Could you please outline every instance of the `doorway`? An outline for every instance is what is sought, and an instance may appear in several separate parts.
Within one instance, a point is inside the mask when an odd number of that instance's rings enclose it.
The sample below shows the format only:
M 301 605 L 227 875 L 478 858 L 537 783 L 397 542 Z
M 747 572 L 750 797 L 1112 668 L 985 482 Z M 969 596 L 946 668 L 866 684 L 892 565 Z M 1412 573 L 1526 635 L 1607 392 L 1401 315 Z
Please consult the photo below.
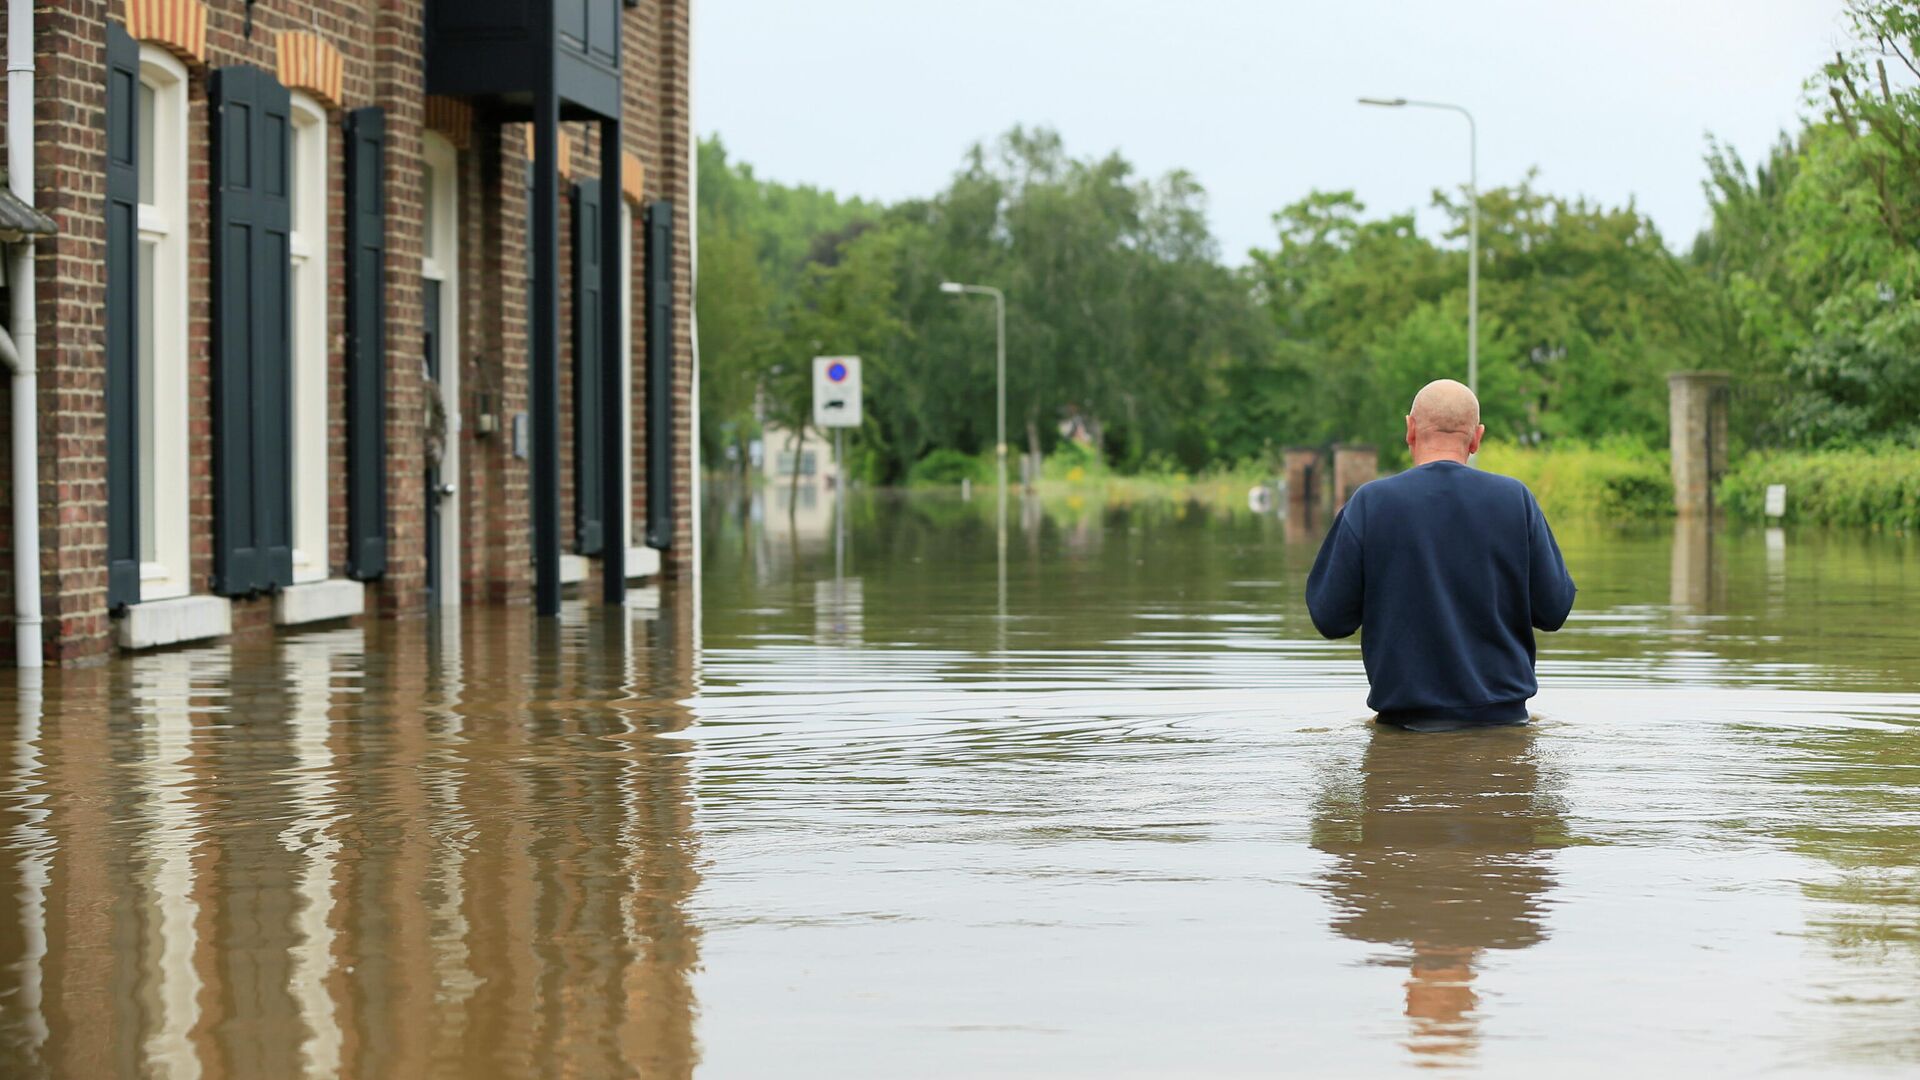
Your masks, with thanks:
M 425 136 L 422 289 L 424 399 L 427 449 L 422 476 L 425 516 L 425 587 L 430 608 L 456 607 L 461 601 L 459 486 L 462 424 L 459 403 L 458 322 L 458 158 L 452 144 L 430 132 Z

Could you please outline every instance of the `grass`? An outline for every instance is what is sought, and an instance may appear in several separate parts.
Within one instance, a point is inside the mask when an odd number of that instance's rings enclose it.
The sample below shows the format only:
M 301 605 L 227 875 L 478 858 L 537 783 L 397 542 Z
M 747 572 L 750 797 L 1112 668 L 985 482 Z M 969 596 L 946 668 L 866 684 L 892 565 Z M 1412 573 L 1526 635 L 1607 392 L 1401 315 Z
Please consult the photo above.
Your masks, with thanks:
M 1562 443 L 1549 448 L 1522 448 L 1511 444 L 1491 442 L 1484 444 L 1476 463 L 1481 469 L 1514 477 L 1528 485 L 1550 518 L 1577 518 L 1591 520 L 1642 520 L 1669 517 L 1673 512 L 1673 490 L 1667 454 L 1627 441 L 1612 441 L 1596 444 Z
M 1888 445 L 1840 450 L 1751 453 L 1736 460 L 1716 491 L 1716 501 L 1731 517 L 1759 521 L 1763 516 L 1765 489 L 1773 483 L 1788 487 L 1786 522 L 1920 531 L 1920 449 Z M 1673 494 L 1668 454 L 1627 439 L 1527 448 L 1504 442 L 1487 442 L 1477 460 L 1478 467 L 1526 482 L 1551 518 L 1609 522 L 1660 520 L 1673 515 Z M 1037 488 L 1042 498 L 1089 505 L 1130 506 L 1161 502 L 1193 502 L 1216 508 L 1245 510 L 1248 488 L 1275 480 L 1277 469 L 1261 462 L 1214 466 L 1191 474 L 1165 463 L 1128 476 L 1117 473 L 1090 451 L 1068 445 L 1046 458 Z M 992 481 L 989 461 L 950 452 L 938 452 L 914 472 L 913 487 L 957 482 L 970 475 L 977 484 Z
M 1920 450 L 1891 445 L 1854 449 L 1751 454 L 1734 463 L 1717 490 L 1717 499 L 1731 516 L 1756 520 L 1763 518 L 1766 487 L 1773 484 L 1786 485 L 1786 522 L 1878 527 L 1907 531 L 1920 530 Z

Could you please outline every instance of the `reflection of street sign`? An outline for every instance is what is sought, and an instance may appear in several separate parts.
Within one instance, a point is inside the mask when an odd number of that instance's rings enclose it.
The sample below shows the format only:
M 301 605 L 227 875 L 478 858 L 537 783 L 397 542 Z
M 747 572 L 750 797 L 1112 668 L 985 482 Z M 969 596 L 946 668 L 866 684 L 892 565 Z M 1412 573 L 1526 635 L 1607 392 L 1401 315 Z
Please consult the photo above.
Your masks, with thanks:
M 816 357 L 814 361 L 813 397 L 814 425 L 820 428 L 860 427 L 862 400 L 859 357 Z

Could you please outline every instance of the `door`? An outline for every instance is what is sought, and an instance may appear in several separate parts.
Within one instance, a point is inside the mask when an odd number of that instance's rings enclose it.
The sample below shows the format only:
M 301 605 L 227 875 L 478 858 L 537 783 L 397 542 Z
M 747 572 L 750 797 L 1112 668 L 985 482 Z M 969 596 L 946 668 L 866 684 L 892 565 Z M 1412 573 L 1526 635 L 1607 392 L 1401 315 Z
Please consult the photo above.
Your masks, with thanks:
M 445 452 L 435 453 L 432 445 L 439 440 L 434 431 L 444 425 L 430 418 L 428 427 L 429 451 L 424 476 L 424 488 L 427 599 L 430 607 L 439 607 L 445 592 L 442 579 L 443 507 L 447 492 L 442 481 L 442 461 Z M 443 366 L 441 335 L 443 282 L 429 278 L 423 282 L 423 371 L 427 382 L 428 416 L 435 417 L 432 399 L 440 395 Z
M 454 148 L 443 138 L 430 132 L 425 138 L 424 175 L 426 198 L 423 244 L 423 374 L 425 381 L 428 451 L 423 466 L 427 599 L 432 607 L 457 606 L 461 601 L 460 524 L 461 425 L 458 357 L 459 265 L 457 211 L 457 157 Z

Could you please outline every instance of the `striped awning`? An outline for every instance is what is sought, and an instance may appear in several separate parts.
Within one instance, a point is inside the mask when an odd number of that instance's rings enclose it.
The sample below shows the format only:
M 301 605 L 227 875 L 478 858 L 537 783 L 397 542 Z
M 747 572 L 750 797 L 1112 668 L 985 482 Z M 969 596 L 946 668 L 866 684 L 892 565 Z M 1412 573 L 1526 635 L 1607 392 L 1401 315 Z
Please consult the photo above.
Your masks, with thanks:
M 624 197 L 629 201 L 637 205 L 644 203 L 644 182 L 645 176 L 644 165 L 636 155 L 627 151 L 622 156 L 621 186 Z
M 341 53 L 332 43 L 317 34 L 304 31 L 280 31 L 276 40 L 279 81 L 290 90 L 301 90 L 312 94 L 330 107 L 341 108 L 344 76 L 344 61 Z
M 473 122 L 473 109 L 469 103 L 458 98 L 430 94 L 425 100 L 425 128 L 444 136 L 457 150 L 466 150 L 470 148 Z
M 204 64 L 206 55 L 207 8 L 203 0 L 125 0 L 125 25 L 130 36 L 137 40 L 160 44 L 189 62 Z

